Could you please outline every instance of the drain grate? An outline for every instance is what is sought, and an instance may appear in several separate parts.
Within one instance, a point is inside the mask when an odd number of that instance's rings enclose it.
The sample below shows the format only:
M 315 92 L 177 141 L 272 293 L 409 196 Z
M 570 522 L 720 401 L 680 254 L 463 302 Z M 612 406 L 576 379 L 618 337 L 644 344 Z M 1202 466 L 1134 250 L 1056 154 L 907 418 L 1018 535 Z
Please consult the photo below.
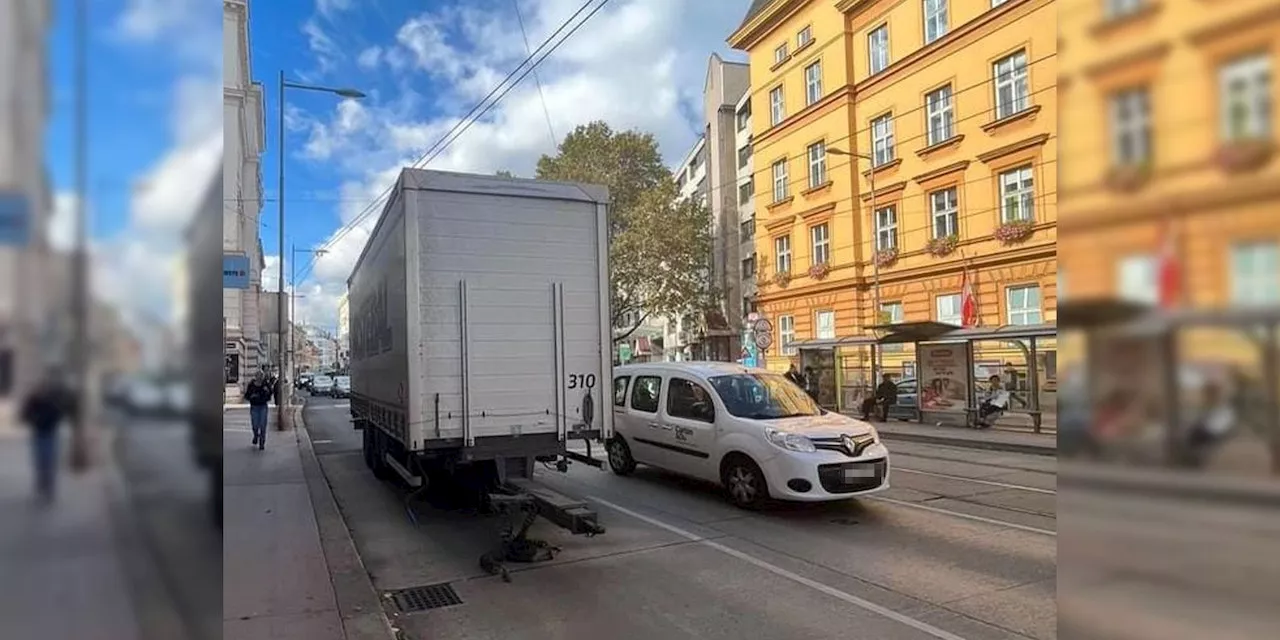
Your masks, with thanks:
M 407 613 L 424 611 L 462 604 L 463 603 L 449 582 L 440 584 L 416 587 L 389 592 L 388 596 L 393 601 L 400 612 Z

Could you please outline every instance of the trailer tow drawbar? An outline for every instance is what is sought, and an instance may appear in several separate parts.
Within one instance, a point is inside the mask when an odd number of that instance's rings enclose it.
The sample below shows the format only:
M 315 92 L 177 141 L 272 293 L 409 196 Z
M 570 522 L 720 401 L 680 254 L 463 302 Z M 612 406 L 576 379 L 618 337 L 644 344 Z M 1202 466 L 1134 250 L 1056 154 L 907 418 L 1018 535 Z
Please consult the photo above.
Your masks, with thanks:
M 496 511 L 511 517 L 502 532 L 498 547 L 480 558 L 481 568 L 491 575 L 501 575 L 505 582 L 511 582 L 510 572 L 504 563 L 534 563 L 552 560 L 561 549 L 543 540 L 530 539 L 527 534 L 536 519 L 541 516 L 573 534 L 590 537 L 605 533 L 605 528 L 598 523 L 596 513 L 588 508 L 584 501 L 574 499 L 524 479 L 510 481 L 498 492 L 489 494 L 489 504 Z

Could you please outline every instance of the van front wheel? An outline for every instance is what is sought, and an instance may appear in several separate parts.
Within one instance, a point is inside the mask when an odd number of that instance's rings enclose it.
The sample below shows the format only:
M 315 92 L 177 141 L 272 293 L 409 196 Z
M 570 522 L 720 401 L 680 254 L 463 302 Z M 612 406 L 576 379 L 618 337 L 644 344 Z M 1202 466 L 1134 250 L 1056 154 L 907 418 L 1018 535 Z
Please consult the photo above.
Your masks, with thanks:
M 610 467 L 614 473 L 620 476 L 627 476 L 633 473 L 637 465 L 625 441 L 619 436 L 615 436 L 609 442 L 607 446 L 608 456 Z
M 731 503 L 740 508 L 752 510 L 761 508 L 770 498 L 766 480 L 762 471 L 752 460 L 742 455 L 734 455 L 722 466 L 722 482 L 726 495 Z

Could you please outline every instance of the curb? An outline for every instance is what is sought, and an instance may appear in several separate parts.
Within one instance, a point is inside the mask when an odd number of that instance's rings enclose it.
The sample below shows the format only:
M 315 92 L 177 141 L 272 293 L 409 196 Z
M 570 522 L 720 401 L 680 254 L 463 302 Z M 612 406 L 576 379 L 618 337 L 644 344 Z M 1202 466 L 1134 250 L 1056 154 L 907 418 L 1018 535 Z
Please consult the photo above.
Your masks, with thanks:
M 877 430 L 883 439 L 928 444 L 933 444 L 972 449 L 1007 452 L 1056 457 L 1059 453 L 1056 446 L 1049 446 L 982 440 L 941 435 L 904 433 L 899 433 L 883 430 Z
M 294 432 L 302 457 L 303 469 L 318 527 L 322 549 L 327 563 L 338 609 L 346 640 L 395 640 L 397 635 L 383 607 L 381 599 L 365 568 L 316 455 L 302 416 L 302 406 L 294 406 Z
M 1058 486 L 1077 489 L 1125 492 L 1133 494 L 1209 502 L 1242 506 L 1275 508 L 1280 506 L 1280 484 L 1249 481 L 1215 479 L 1190 473 L 1168 472 L 1138 472 L 1103 469 L 1088 469 L 1071 464 L 1063 464 L 1058 471 Z

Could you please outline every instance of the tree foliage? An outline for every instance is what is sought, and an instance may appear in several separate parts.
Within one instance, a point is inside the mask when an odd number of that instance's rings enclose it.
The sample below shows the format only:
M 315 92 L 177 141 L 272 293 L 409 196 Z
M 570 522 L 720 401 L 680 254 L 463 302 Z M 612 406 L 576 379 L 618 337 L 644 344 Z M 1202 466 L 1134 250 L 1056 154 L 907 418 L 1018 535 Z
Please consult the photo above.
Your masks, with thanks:
M 605 123 L 599 121 L 580 126 L 565 137 L 555 156 L 543 156 L 536 167 L 539 179 L 592 183 L 609 187 L 612 202 L 610 210 L 610 266 L 612 290 L 611 311 L 615 328 L 630 313 L 635 319 L 615 340 L 625 339 L 649 316 L 682 314 L 707 309 L 713 298 L 710 287 L 711 219 L 709 211 L 702 204 L 680 199 L 677 185 L 662 161 L 654 136 L 636 131 L 615 132 Z

